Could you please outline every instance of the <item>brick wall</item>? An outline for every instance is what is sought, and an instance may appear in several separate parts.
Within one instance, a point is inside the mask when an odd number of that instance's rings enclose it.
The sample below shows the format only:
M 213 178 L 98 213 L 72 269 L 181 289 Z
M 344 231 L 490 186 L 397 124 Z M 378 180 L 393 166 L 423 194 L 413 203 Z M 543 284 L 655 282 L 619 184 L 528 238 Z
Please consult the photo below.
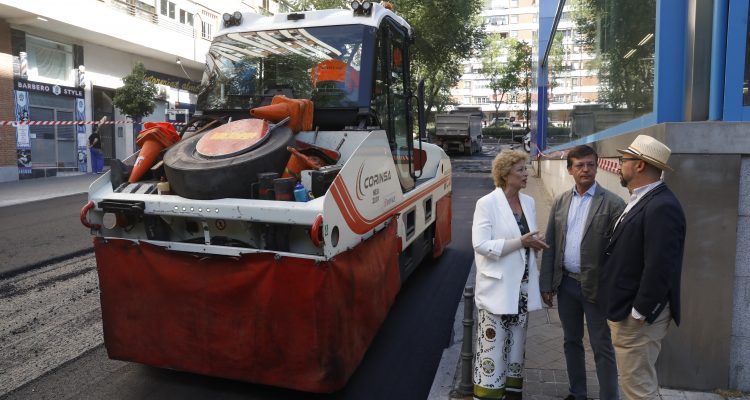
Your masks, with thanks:
M 11 48 L 11 39 L 10 28 L 5 20 L 0 20 L 0 120 L 15 120 L 15 106 L 13 92 L 13 70 Z M 11 126 L 0 126 L 0 167 L 16 166 L 17 161 L 16 150 L 15 128 Z

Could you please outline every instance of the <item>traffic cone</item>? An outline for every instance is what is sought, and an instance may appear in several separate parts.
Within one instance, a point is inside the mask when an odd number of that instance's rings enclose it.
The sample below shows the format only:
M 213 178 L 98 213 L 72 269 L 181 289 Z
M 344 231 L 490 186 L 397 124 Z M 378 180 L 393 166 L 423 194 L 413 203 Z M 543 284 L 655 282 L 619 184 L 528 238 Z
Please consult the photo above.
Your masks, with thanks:
M 136 142 L 141 148 L 128 180 L 129 183 L 135 183 L 153 166 L 160 152 L 180 140 L 180 137 L 171 123 L 165 122 L 154 123 L 148 122 L 144 124 L 144 130 L 139 133 Z
M 312 130 L 313 109 L 313 105 L 312 101 L 305 99 L 290 99 L 282 95 L 276 95 L 272 100 L 271 105 L 254 108 L 250 110 L 250 114 L 254 117 L 264 119 L 272 122 L 277 123 L 287 117 L 291 117 L 288 126 L 295 133 L 303 130 Z
M 323 163 L 320 160 L 303 154 L 296 149 L 290 146 L 287 146 L 287 150 L 292 153 L 286 166 L 283 173 L 282 178 L 286 178 L 293 177 L 300 181 L 301 175 L 301 170 L 310 169 L 319 170 Z

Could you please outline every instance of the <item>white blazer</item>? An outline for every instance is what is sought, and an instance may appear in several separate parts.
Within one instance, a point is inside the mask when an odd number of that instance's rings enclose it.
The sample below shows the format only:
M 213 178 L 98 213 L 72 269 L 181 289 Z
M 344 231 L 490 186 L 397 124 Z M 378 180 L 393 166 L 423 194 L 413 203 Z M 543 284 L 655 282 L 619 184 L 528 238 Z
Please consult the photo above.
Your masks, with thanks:
M 501 257 L 502 248 L 506 240 L 520 238 L 520 230 L 502 188 L 497 189 L 479 199 L 476 204 L 472 229 L 472 242 L 474 250 L 477 275 L 476 279 L 475 300 L 477 307 L 493 314 L 517 314 L 520 288 L 525 266 L 526 250 L 522 248 Z M 542 309 L 539 287 L 539 272 L 537 267 L 535 251 L 531 250 L 529 262 L 528 311 Z M 520 200 L 530 231 L 537 231 L 534 199 L 520 192 Z

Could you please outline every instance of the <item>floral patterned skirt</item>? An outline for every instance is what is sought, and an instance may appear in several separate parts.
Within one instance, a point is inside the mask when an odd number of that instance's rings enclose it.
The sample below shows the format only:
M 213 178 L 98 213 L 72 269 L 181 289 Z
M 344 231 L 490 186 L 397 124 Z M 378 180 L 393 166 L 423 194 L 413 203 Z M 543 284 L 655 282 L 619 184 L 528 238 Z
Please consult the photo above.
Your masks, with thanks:
M 520 394 L 522 390 L 526 335 L 528 323 L 528 282 L 525 278 L 521 284 L 518 314 L 506 314 L 502 315 L 492 314 L 485 310 L 478 308 L 478 327 L 473 376 L 475 399 L 503 399 L 506 393 L 515 392 Z

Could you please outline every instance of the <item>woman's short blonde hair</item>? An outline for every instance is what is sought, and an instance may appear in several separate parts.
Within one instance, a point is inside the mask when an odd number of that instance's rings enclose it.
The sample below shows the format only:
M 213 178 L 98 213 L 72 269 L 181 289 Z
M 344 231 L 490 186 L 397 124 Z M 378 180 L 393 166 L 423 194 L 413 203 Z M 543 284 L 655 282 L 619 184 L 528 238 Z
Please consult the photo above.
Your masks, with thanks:
M 492 176 L 496 187 L 505 188 L 507 183 L 506 177 L 508 176 L 513 165 L 520 161 L 527 161 L 529 157 L 527 153 L 516 150 L 504 150 L 495 157 L 492 163 Z

